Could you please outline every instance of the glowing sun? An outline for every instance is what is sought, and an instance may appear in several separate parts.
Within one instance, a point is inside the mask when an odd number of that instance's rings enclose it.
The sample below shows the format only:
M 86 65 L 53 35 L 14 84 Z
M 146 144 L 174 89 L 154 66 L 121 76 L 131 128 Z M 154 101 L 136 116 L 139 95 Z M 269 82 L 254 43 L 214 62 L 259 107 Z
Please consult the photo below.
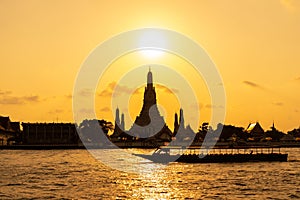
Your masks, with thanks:
M 142 50 L 140 51 L 141 55 L 147 58 L 156 58 L 161 57 L 164 53 L 163 51 L 159 50 L 154 50 L 150 49 L 152 50 Z

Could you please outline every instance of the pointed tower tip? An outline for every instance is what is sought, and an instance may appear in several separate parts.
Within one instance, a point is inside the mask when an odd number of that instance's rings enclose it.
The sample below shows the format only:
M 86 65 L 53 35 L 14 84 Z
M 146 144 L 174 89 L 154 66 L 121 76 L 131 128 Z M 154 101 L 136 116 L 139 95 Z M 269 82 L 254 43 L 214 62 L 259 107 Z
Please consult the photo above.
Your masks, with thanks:
M 151 69 L 149 65 L 149 71 L 147 77 L 147 84 L 153 84 L 153 79 Z

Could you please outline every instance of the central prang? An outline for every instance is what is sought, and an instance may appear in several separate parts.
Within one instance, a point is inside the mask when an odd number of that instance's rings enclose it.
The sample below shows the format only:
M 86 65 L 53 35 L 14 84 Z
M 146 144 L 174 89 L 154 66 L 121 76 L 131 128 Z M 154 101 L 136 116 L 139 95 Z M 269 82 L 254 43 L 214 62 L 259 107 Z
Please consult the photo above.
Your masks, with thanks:
M 137 116 L 135 121 L 133 125 L 129 131 L 131 134 L 138 138 L 144 138 L 161 139 L 162 135 L 164 135 L 163 138 L 168 140 L 172 138 L 172 133 L 165 123 L 164 119 L 160 114 L 157 105 L 156 95 L 155 88 L 153 85 L 153 76 L 151 71 L 149 67 L 149 71 L 147 75 L 147 85 L 145 88 L 144 94 L 143 105 L 140 113 L 139 116 Z

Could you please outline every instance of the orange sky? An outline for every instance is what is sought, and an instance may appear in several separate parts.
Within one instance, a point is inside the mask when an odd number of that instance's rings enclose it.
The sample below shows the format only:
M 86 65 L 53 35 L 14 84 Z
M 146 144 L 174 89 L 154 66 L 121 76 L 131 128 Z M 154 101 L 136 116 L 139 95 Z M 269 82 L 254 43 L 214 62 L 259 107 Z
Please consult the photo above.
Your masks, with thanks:
M 234 124 L 245 127 L 250 122 L 259 121 L 265 129 L 269 128 L 274 120 L 278 129 L 285 131 L 298 127 L 300 123 L 300 56 L 300 2 L 296 0 L 255 1 L 251 0 L 213 1 L 166 1 L 129 1 L 99 1 L 47 0 L 43 1 L 33 0 L 22 1 L 18 0 L 1 0 L 0 5 L 0 66 L 1 70 L 0 87 L 0 114 L 10 116 L 13 121 L 60 121 L 67 122 L 73 120 L 71 95 L 76 77 L 82 63 L 92 50 L 99 44 L 112 36 L 128 30 L 147 27 L 153 27 L 171 29 L 192 38 L 206 50 L 217 66 L 222 76 L 227 97 L 226 116 L 226 123 Z M 99 106 L 99 117 L 111 120 L 111 112 Z M 200 100 L 204 113 L 209 116 L 209 101 L 206 97 Z M 98 86 L 100 92 L 106 89 L 109 84 L 120 80 L 112 80 Z M 203 116 L 203 121 L 210 118 Z M 140 108 L 131 112 L 138 112 Z

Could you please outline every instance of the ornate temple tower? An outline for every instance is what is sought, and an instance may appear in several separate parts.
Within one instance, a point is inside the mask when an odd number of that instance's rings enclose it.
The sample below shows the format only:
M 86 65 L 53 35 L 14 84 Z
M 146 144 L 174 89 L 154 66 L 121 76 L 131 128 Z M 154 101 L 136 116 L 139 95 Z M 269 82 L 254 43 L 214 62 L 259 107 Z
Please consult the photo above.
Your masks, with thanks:
M 125 124 L 124 117 L 124 113 L 122 113 L 121 118 L 120 128 L 123 130 L 125 130 Z
M 142 109 L 138 117 L 136 118 L 135 123 L 136 124 L 140 126 L 145 126 L 149 124 L 150 124 L 151 120 L 150 119 L 150 108 L 151 110 L 151 117 L 160 117 L 160 116 L 156 103 L 156 94 L 155 89 L 153 86 L 153 82 L 152 73 L 149 68 L 149 71 L 147 77 L 147 85 L 145 88 L 144 94 L 143 105 Z
M 119 114 L 120 116 L 119 108 L 116 109 L 115 122 L 115 126 L 113 134 L 112 133 L 111 138 L 125 138 L 129 137 L 125 132 L 125 128 L 124 115 L 122 112 L 121 116 L 121 120 L 120 122 L 120 118 Z
M 135 121 L 133 125 L 129 131 L 131 134 L 138 138 L 144 138 L 159 139 L 167 141 L 171 141 L 172 133 L 165 123 L 164 119 L 160 114 L 156 102 L 157 104 L 155 88 L 153 85 L 153 76 L 151 71 L 149 68 L 149 71 L 147 75 L 147 86 L 145 87 L 144 94 L 143 105 L 140 113 L 139 116 L 137 116 Z
M 117 106 L 116 113 L 115 117 L 116 115 L 115 121 L 115 125 L 120 125 L 120 120 L 119 113 L 119 109 Z
M 175 113 L 174 120 L 174 128 L 173 135 L 177 135 L 175 134 L 177 133 L 179 128 L 178 117 L 177 113 Z
M 177 113 L 175 113 L 174 128 L 174 136 L 175 136 L 177 141 L 184 142 L 188 144 L 188 143 L 192 141 L 189 141 L 194 138 L 195 134 L 190 125 L 185 126 L 185 123 L 183 110 L 182 108 L 180 109 L 179 122 L 178 121 L 178 117 Z

